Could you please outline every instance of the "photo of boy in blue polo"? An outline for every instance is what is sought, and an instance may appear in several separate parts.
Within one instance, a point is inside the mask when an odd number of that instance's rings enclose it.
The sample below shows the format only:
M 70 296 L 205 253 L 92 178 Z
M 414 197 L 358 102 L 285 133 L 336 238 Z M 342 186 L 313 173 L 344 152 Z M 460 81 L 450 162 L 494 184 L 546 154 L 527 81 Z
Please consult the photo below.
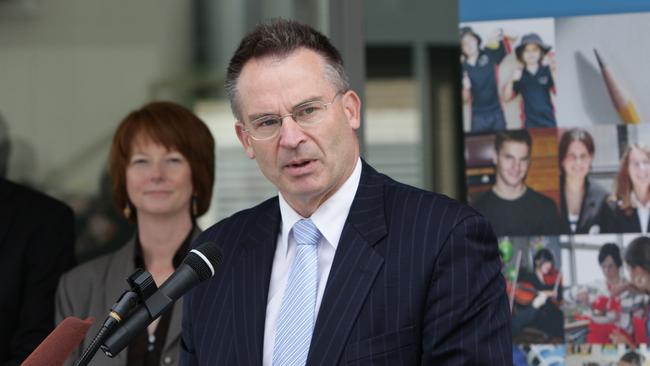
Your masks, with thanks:
M 509 52 L 508 39 L 503 37 L 503 31 L 499 29 L 491 36 L 487 46 L 482 47 L 482 39 L 471 27 L 465 26 L 460 29 L 461 47 L 461 61 L 463 74 L 462 79 L 462 90 L 463 102 L 471 105 L 471 132 L 506 130 L 506 123 L 499 95 L 498 78 L 498 67 Z
M 512 101 L 517 95 L 521 95 L 522 103 L 522 108 L 521 118 L 524 128 L 533 128 L 556 127 L 555 111 L 551 97 L 551 93 L 555 94 L 555 63 L 554 58 L 549 53 L 551 46 L 545 44 L 537 33 L 530 33 L 523 36 L 520 43 L 515 50 L 516 57 L 520 64 L 504 87 L 503 97 L 505 101 Z

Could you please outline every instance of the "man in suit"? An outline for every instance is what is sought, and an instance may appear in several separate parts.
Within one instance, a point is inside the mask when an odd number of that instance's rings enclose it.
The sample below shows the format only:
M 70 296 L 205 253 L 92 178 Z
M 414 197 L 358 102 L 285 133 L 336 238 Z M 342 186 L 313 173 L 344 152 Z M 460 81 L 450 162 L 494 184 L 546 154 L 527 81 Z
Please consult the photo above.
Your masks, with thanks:
M 226 84 L 236 121 L 235 130 L 249 158 L 255 159 L 262 173 L 279 189 L 279 195 L 252 208 L 237 213 L 207 230 L 196 242 L 213 241 L 223 248 L 224 259 L 213 278 L 195 288 L 185 299 L 181 359 L 182 365 L 301 365 L 374 364 L 397 365 L 434 364 L 512 364 L 512 354 L 508 304 L 496 240 L 488 223 L 475 211 L 444 196 L 403 185 L 379 173 L 361 159 L 356 131 L 360 125 L 360 98 L 348 85 L 340 54 L 323 35 L 305 25 L 290 21 L 281 20 L 257 26 L 241 43 L 229 65 Z
M 0 366 L 19 365 L 40 343 L 54 328 L 54 296 L 59 276 L 74 264 L 74 222 L 72 210 L 64 204 L 43 194 L 6 180 L 11 145 L 7 123 L 0 114 L 0 278 L 4 279 L 0 296 L 0 313 L 3 317 L 0 323 Z
M 43 194 L 0 178 L 0 276 L 3 280 L 2 291 L 0 298 L 0 312 L 3 316 L 0 328 L 0 365 L 19 365 L 54 328 L 54 296 L 58 281 L 62 273 L 74 265 L 74 222 L 72 210 L 64 204 Z

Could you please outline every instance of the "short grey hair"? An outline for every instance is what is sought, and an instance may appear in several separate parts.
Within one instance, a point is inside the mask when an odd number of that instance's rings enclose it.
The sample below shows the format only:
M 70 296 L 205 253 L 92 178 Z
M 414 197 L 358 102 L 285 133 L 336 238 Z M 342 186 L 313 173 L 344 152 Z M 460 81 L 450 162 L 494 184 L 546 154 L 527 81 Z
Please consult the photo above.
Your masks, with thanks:
M 268 23 L 260 24 L 244 37 L 230 61 L 226 76 L 225 87 L 230 103 L 232 111 L 237 120 L 242 121 L 242 117 L 238 97 L 238 79 L 245 64 L 252 59 L 273 56 L 281 58 L 286 57 L 301 48 L 312 50 L 322 56 L 324 60 L 324 77 L 331 82 L 338 92 L 349 90 L 349 79 L 345 71 L 342 58 L 339 51 L 334 47 L 326 36 L 307 25 L 290 20 L 277 19 Z

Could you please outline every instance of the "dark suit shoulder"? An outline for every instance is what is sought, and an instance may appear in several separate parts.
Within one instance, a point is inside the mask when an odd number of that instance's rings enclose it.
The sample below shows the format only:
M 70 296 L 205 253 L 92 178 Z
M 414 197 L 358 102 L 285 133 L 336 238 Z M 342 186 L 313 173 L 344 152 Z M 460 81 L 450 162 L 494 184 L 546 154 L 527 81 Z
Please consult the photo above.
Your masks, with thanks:
M 279 224 L 279 201 L 277 195 L 253 207 L 239 211 L 228 217 L 221 220 L 207 229 L 193 242 L 193 247 L 207 241 L 212 241 L 224 249 L 240 242 L 244 236 L 254 231 L 259 233 L 266 234 L 272 233 L 275 226 Z
M 379 173 L 386 181 L 386 192 L 387 196 L 393 196 L 397 197 L 404 196 L 414 196 L 420 201 L 420 205 L 430 206 L 438 210 L 444 210 L 453 212 L 458 214 L 456 218 L 461 219 L 472 216 L 481 215 L 478 211 L 455 199 L 449 197 L 443 194 L 430 191 L 415 187 L 396 181 L 385 175 Z M 404 205 L 407 202 L 401 201 Z
M 204 234 L 217 232 L 236 227 L 244 222 L 248 222 L 259 219 L 266 214 L 271 214 L 275 210 L 279 210 L 279 204 L 278 197 L 275 196 L 253 207 L 242 210 L 235 213 L 230 216 L 219 221 L 205 230 Z
M 71 208 L 61 201 L 25 186 L 14 183 L 4 179 L 0 179 L 0 201 L 2 205 L 6 205 L 18 208 L 22 211 L 39 212 L 43 215 L 47 215 L 54 217 L 64 215 L 72 217 L 73 213 Z
M 438 227 L 448 232 L 461 222 L 468 218 L 477 216 L 482 218 L 482 215 L 476 210 L 462 203 L 443 194 L 438 193 L 425 190 L 399 182 L 383 174 L 376 172 L 376 180 L 383 180 L 387 216 L 396 215 L 394 219 L 401 220 L 420 220 L 420 218 L 428 216 L 430 223 L 438 223 Z

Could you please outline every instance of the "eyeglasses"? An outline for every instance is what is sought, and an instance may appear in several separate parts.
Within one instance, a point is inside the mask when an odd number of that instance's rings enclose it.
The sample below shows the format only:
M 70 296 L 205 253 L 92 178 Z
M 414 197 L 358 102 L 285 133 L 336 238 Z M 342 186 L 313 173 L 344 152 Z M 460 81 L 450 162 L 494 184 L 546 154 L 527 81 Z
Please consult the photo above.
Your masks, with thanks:
M 335 102 L 337 97 L 346 91 L 340 91 L 336 93 L 331 102 L 327 103 L 320 101 L 312 101 L 304 103 L 295 107 L 290 114 L 282 115 L 266 115 L 251 121 L 248 126 L 244 130 L 255 140 L 265 140 L 270 139 L 278 135 L 284 119 L 289 116 L 302 128 L 310 127 L 323 121 L 327 114 L 327 107 Z

